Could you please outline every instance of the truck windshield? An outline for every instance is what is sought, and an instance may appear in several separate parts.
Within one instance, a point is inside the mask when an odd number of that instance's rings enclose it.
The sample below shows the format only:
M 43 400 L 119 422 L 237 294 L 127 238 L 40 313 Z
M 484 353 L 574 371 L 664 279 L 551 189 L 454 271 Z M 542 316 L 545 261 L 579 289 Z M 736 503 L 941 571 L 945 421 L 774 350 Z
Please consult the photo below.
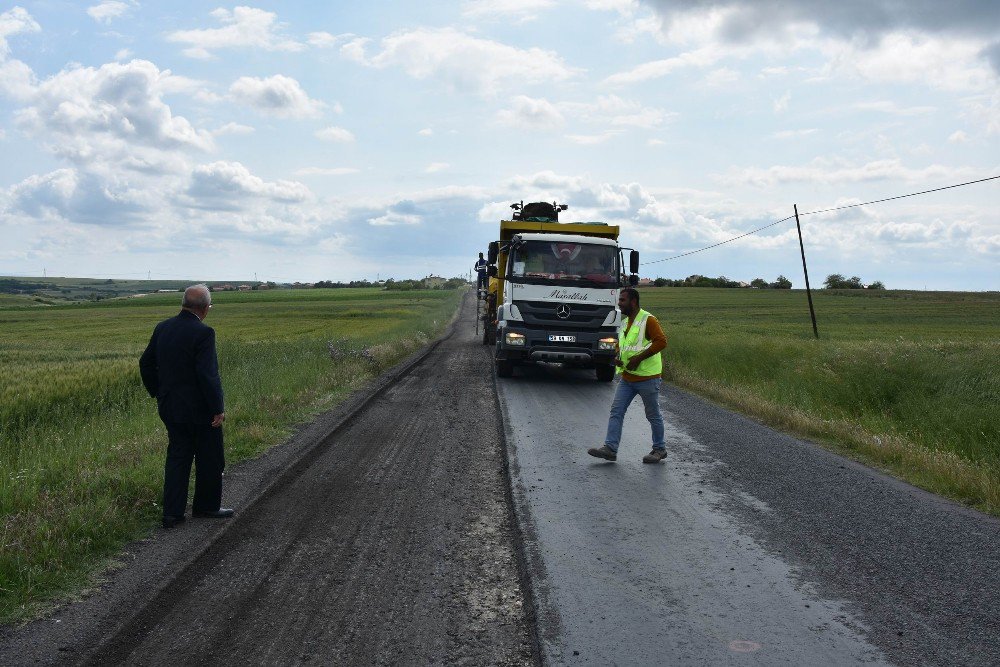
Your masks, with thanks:
M 536 241 L 526 241 L 516 247 L 511 256 L 509 278 L 515 282 L 558 284 L 575 284 L 597 286 L 609 286 L 617 283 L 617 267 L 618 249 L 614 246 L 606 245 Z

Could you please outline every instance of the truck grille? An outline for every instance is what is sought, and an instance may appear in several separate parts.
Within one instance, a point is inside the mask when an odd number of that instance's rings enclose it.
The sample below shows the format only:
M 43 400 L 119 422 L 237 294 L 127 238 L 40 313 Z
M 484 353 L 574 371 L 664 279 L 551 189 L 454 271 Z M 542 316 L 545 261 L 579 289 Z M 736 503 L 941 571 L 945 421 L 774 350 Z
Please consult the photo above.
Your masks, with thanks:
M 551 330 L 565 329 L 596 329 L 600 327 L 613 307 L 605 305 L 578 303 L 523 301 L 515 301 L 526 326 L 544 327 Z M 569 317 L 561 318 L 557 313 L 557 309 L 565 305 L 570 308 Z

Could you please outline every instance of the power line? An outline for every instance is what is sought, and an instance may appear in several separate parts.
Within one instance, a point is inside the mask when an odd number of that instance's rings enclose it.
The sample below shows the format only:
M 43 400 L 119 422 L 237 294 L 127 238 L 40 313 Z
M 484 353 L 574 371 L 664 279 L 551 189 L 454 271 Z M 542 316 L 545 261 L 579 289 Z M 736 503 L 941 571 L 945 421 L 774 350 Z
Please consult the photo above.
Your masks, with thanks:
M 860 203 L 801 213 L 800 216 L 830 212 L 856 207 L 880 203 L 920 195 L 961 187 L 993 180 L 1000 179 L 1000 175 L 990 177 L 928 190 L 896 196 Z
M 885 198 L 859 203 L 799 213 L 802 216 L 831 212 L 906 198 L 985 182 L 1000 179 L 1000 175 L 994 176 L 932 189 Z M 694 250 L 666 258 L 642 263 L 643 266 L 673 260 L 724 245 L 759 232 L 784 222 L 794 219 L 796 216 L 789 216 L 727 240 Z
M 695 250 L 687 252 L 667 258 L 641 263 L 645 265 L 668 261 L 697 253 L 720 246 L 756 233 L 763 230 L 795 218 L 790 216 L 755 229 L 740 235 L 718 243 Z

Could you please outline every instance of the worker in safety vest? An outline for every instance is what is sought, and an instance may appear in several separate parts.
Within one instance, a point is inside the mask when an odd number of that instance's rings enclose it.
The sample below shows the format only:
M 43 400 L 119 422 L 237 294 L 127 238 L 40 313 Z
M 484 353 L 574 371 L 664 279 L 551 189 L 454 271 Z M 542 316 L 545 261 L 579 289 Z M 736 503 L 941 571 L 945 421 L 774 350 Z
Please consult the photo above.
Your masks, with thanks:
M 479 257 L 475 265 L 475 268 L 477 272 L 477 291 L 481 291 L 486 288 L 488 281 L 488 262 L 484 257 L 483 253 L 479 252 Z
M 624 416 L 631 402 L 637 395 L 642 398 L 646 417 L 652 428 L 652 451 L 643 457 L 643 463 L 658 463 L 666 457 L 666 451 L 663 419 L 659 404 L 659 391 L 662 380 L 662 361 L 660 353 L 666 346 L 667 340 L 657 319 L 648 312 L 639 307 L 640 300 L 638 291 L 630 286 L 621 290 L 618 303 L 623 319 L 618 338 L 618 357 L 616 365 L 621 377 L 616 388 L 611 408 L 605 443 L 601 448 L 589 448 L 588 455 L 616 462 Z

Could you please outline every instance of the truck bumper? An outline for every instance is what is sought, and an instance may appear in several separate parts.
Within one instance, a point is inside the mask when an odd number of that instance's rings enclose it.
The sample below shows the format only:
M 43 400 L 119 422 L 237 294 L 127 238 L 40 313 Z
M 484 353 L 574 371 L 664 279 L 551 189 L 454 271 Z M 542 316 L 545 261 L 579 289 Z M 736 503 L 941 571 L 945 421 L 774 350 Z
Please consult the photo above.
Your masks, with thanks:
M 593 366 L 612 363 L 615 356 L 615 349 L 599 349 L 599 339 L 604 338 L 617 338 L 617 332 L 614 328 L 591 331 L 553 331 L 513 326 L 508 326 L 497 331 L 497 359 L 522 362 L 537 361 L 567 363 L 584 366 Z M 506 333 L 517 333 L 524 336 L 525 345 L 511 345 L 507 343 Z M 572 335 L 576 337 L 575 342 L 549 342 L 549 335 Z

